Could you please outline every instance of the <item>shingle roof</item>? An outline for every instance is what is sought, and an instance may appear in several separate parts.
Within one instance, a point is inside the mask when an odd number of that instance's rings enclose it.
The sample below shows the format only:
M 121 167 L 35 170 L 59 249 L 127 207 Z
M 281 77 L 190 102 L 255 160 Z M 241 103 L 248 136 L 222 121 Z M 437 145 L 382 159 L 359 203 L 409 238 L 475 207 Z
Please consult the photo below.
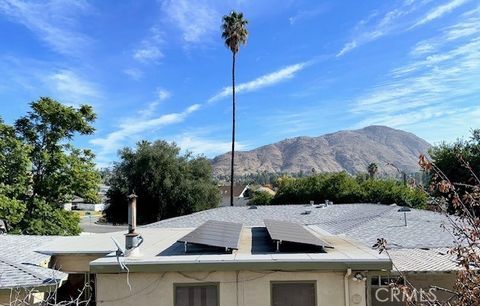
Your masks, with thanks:
M 403 213 L 398 212 L 399 207 L 395 205 L 367 204 L 337 204 L 322 208 L 315 208 L 309 205 L 294 205 L 260 206 L 253 210 L 246 207 L 222 207 L 175 218 L 163 220 L 144 227 L 175 228 L 196 227 L 208 220 L 215 220 L 242 223 L 246 226 L 263 226 L 263 219 L 270 219 L 281 220 L 310 225 L 316 225 L 333 234 L 345 234 L 370 246 L 374 244 L 378 238 L 385 238 L 390 248 L 428 248 L 449 247 L 453 245 L 454 240 L 447 230 L 442 229 L 442 225 L 449 226 L 449 220 L 441 214 L 429 211 L 414 209 L 407 214 L 408 226 L 404 227 Z
M 403 272 L 439 272 L 454 271 L 459 269 L 459 267 L 455 260 L 455 256 L 448 253 L 449 249 L 447 248 L 435 248 L 431 249 L 398 249 L 389 251 L 391 258 L 395 265 L 396 270 Z
M 39 236 L 7 235 L 0 235 L 0 289 L 6 289 L 24 287 L 36 287 L 55 284 L 66 278 L 67 274 L 47 268 L 50 256 L 36 252 L 34 250 L 57 237 Z

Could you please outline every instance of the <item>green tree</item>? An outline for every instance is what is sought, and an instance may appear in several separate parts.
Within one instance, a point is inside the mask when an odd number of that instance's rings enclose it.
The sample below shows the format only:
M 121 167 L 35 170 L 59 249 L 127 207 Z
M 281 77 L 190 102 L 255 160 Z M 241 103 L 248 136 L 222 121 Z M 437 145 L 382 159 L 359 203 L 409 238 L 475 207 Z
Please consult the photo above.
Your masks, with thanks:
M 13 198 L 22 198 L 27 192 L 28 185 L 30 180 L 30 176 L 29 171 L 31 167 L 31 164 L 29 159 L 30 147 L 26 145 L 20 140 L 16 136 L 14 128 L 3 123 L 2 119 L 0 117 L 0 194 Z
M 223 18 L 222 30 L 223 28 L 222 37 L 225 41 L 225 45 L 229 48 L 232 53 L 232 139 L 231 160 L 230 191 L 230 205 L 233 206 L 233 195 L 234 173 L 235 137 L 235 110 L 236 106 L 235 97 L 235 76 L 236 54 L 238 53 L 241 44 L 246 44 L 248 33 L 246 26 L 249 22 L 243 18 L 243 13 L 239 13 L 232 11 L 229 15 L 225 15 Z
M 133 191 L 138 195 L 137 206 L 137 218 L 139 223 L 147 223 L 211 208 L 216 207 L 220 200 L 220 194 L 217 186 L 212 177 L 212 169 L 208 160 L 203 157 L 193 157 L 189 154 L 181 155 L 180 150 L 175 144 L 170 144 L 164 141 L 157 141 L 152 143 L 145 141 L 137 143 L 136 149 L 125 148 L 120 151 L 120 161 L 114 165 L 109 183 L 110 188 L 107 194 L 110 206 L 106 209 L 105 215 L 108 220 L 115 223 L 122 223 L 127 221 L 127 195 Z
M 91 107 L 83 105 L 78 108 L 67 106 L 49 98 L 41 98 L 31 104 L 31 111 L 25 116 L 16 121 L 14 127 L 7 125 L 0 121 L 0 218 L 5 219 L 13 232 L 21 232 L 27 234 L 50 235 L 74 235 L 80 233 L 79 218 L 74 213 L 63 210 L 63 204 L 76 195 L 80 196 L 90 201 L 97 201 L 97 192 L 100 181 L 100 174 L 95 170 L 94 155 L 90 150 L 84 150 L 76 148 L 70 143 L 76 134 L 85 135 L 91 134 L 94 130 L 91 125 L 96 118 Z
M 376 175 L 378 171 L 378 167 L 376 163 L 370 163 L 367 168 L 367 170 L 371 179 L 375 178 L 375 174 Z
M 464 161 L 471 167 L 474 174 L 480 177 L 480 129 L 478 129 L 473 131 L 471 137 L 467 140 L 458 140 L 451 144 L 443 143 L 430 149 L 429 153 L 434 164 L 454 183 L 460 182 L 466 184 L 473 183 L 472 173 L 465 165 Z
M 469 198 L 472 194 L 472 186 L 476 184 L 476 179 L 480 177 L 480 129 L 476 129 L 472 133 L 471 137 L 467 140 L 458 140 L 451 144 L 443 143 L 432 148 L 429 152 L 433 164 L 438 168 L 434 171 L 426 171 L 432 175 L 429 176 L 429 185 L 436 183 L 442 184 L 445 177 L 455 186 L 455 190 L 459 194 L 461 198 Z M 455 212 L 459 209 L 452 203 L 452 199 L 445 197 L 448 201 L 448 209 L 451 214 Z M 480 214 L 480 207 L 470 207 L 476 214 Z M 443 195 L 436 190 L 431 194 L 436 197 L 440 197 Z M 442 175 L 437 174 L 441 171 Z
M 72 146 L 71 141 L 76 134 L 83 135 L 91 135 L 94 131 L 92 124 L 96 118 L 91 106 L 82 105 L 77 109 L 73 107 L 64 105 L 59 102 L 49 98 L 43 97 L 31 104 L 32 110 L 25 116 L 17 120 L 15 124 L 17 134 L 22 141 L 32 149 L 29 155 L 32 166 L 32 178 L 31 198 L 41 197 L 49 204 L 59 207 L 75 195 L 83 197 L 88 201 L 97 201 L 96 194 L 100 180 L 99 172 L 94 169 L 93 155 L 90 151 L 77 149 Z

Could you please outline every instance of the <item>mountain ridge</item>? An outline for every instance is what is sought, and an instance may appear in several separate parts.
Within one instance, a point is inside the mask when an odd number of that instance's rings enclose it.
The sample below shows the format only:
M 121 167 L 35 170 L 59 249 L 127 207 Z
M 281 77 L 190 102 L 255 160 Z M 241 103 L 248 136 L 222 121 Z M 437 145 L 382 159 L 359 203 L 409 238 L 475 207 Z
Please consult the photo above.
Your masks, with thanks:
M 252 174 L 265 171 L 271 173 L 295 173 L 315 170 L 315 172 L 331 172 L 346 171 L 350 173 L 366 172 L 366 168 L 369 163 L 374 162 L 379 166 L 380 172 L 389 173 L 397 172 L 394 168 L 385 164 L 389 163 L 393 164 L 403 171 L 408 172 L 418 171 L 418 154 L 426 153 L 431 146 L 428 142 L 412 133 L 379 125 L 373 125 L 355 130 L 343 130 L 314 137 L 306 136 L 300 136 L 283 140 L 247 151 L 236 151 L 235 157 L 235 169 L 236 175 Z M 212 158 L 213 173 L 217 176 L 224 176 L 229 174 L 230 168 L 230 152 Z

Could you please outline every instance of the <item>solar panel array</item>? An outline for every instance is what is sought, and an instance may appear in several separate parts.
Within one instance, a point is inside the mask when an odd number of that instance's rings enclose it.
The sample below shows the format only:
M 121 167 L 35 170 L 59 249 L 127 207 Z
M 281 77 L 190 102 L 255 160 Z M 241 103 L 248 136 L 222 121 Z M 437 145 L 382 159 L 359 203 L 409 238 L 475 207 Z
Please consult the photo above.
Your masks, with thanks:
M 178 240 L 178 242 L 199 244 L 216 247 L 222 247 L 228 249 L 238 249 L 242 224 L 238 223 L 219 221 L 209 220 L 185 236 Z
M 330 248 L 334 248 L 326 242 L 322 240 L 306 229 L 303 225 L 284 221 L 273 220 L 265 219 L 264 223 L 267 229 L 272 240 L 279 242 L 291 242 L 312 245 Z

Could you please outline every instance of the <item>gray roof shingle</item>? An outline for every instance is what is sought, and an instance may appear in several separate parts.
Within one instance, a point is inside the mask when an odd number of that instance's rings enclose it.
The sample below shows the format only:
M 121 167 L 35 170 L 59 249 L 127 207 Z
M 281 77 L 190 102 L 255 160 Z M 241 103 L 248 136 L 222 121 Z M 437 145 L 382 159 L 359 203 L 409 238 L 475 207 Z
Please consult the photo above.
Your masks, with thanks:
M 39 247 L 57 238 L 56 237 L 40 236 L 5 235 L 0 235 L 0 289 L 5 289 L 25 287 L 29 288 L 55 284 L 66 278 L 67 274 L 51 269 L 47 268 L 50 256 L 34 251 Z
M 256 210 L 245 207 L 222 207 L 175 218 L 167 219 L 144 226 L 151 228 L 184 228 L 189 227 L 194 228 L 209 220 L 225 221 L 242 223 L 246 226 L 264 226 L 263 219 L 270 219 L 280 220 L 309 225 L 317 225 L 332 234 L 345 234 L 370 246 L 374 244 L 378 238 L 385 238 L 390 248 L 428 248 L 449 247 L 453 245 L 454 240 L 450 233 L 442 228 L 442 225 L 449 226 L 449 221 L 445 216 L 436 212 L 414 209 L 407 213 L 408 227 L 404 226 L 403 213 L 398 212 L 399 207 L 395 205 L 369 204 L 337 204 L 322 208 L 316 208 L 309 205 L 292 205 L 258 206 Z M 311 212 L 305 215 L 305 211 Z

